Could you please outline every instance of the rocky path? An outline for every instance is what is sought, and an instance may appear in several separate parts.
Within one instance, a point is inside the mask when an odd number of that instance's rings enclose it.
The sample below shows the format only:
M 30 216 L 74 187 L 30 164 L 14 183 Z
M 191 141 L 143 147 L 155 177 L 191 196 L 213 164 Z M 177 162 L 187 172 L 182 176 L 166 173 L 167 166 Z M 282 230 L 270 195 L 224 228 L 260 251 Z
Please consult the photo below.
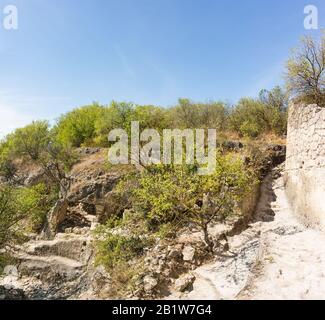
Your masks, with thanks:
M 257 299 L 325 299 L 325 234 L 319 231 L 307 228 L 299 222 L 290 209 L 285 193 L 283 180 L 277 168 L 267 177 L 262 186 L 262 195 L 257 210 L 255 219 L 246 231 L 229 239 L 230 251 L 227 256 L 222 258 L 218 257 L 215 262 L 198 268 L 193 272 L 196 278 L 191 291 L 181 295 L 173 294 L 171 298 L 190 299 L 210 299 L 214 300 L 227 299 L 240 299 L 244 300 Z
M 290 209 L 285 195 L 282 177 L 274 182 L 273 188 L 277 199 L 272 204 L 272 208 L 275 213 L 275 220 L 269 223 L 264 223 L 261 227 L 262 234 L 261 239 L 264 250 L 260 263 L 246 289 L 238 297 L 244 299 L 325 299 L 325 234 L 319 231 L 307 228 L 299 222 Z
M 205 299 L 209 300 L 236 299 L 248 300 L 253 299 L 325 299 L 325 233 L 306 227 L 298 221 L 290 209 L 285 193 L 281 166 L 274 169 L 264 181 L 261 188 L 261 196 L 254 219 L 246 230 L 228 239 L 230 250 L 223 256 L 216 257 L 215 261 L 196 268 L 192 273 L 196 278 L 189 291 L 182 293 L 174 289 L 166 299 Z M 97 299 L 106 290 L 107 274 L 101 269 L 94 269 L 90 263 L 93 254 L 91 245 L 92 239 L 90 231 L 97 225 L 96 219 L 84 213 L 84 218 L 89 222 L 87 227 L 66 228 L 64 233 L 58 233 L 53 240 L 31 240 L 20 248 L 16 256 L 18 263 L 17 268 L 7 268 L 5 276 L 0 279 L 0 300 L 1 298 L 1 286 L 13 291 L 17 298 L 44 299 Z
M 17 246 L 12 253 L 16 260 L 16 265 L 5 268 L 5 276 L 0 279 L 0 287 L 4 286 L 9 293 L 24 299 L 76 299 L 83 298 L 87 299 L 92 297 L 92 292 L 88 293 L 94 283 L 95 286 L 96 279 L 94 279 L 95 271 L 91 269 L 90 261 L 93 254 L 91 243 L 92 239 L 90 232 L 90 228 L 77 228 L 70 228 L 64 233 L 58 233 L 53 240 L 47 240 L 37 239 L 27 242 L 21 246 Z M 95 219 L 90 219 L 89 224 L 96 223 Z

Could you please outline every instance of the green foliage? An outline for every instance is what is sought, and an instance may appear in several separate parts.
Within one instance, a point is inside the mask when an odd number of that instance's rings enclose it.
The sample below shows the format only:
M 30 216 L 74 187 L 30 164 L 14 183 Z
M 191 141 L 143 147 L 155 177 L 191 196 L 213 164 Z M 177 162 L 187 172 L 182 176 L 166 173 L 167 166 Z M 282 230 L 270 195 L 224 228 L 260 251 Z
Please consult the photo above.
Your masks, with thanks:
M 33 160 L 38 160 L 44 150 L 50 142 L 49 126 L 47 121 L 35 121 L 23 128 L 18 129 L 12 134 L 7 137 L 8 144 L 9 144 L 8 148 L 16 155 L 23 157 L 27 157 Z
M 58 197 L 58 191 L 54 189 L 49 189 L 43 182 L 34 186 L 27 188 L 21 188 L 18 196 L 20 197 L 16 200 L 20 203 L 19 204 L 22 211 L 28 213 L 26 216 L 31 231 L 39 232 L 42 228 L 46 220 L 46 216 L 51 207 L 53 206 Z
M 95 130 L 96 136 L 94 140 L 96 145 L 104 146 L 108 146 L 108 135 L 111 130 L 116 129 L 125 129 L 129 132 L 133 114 L 134 114 L 134 105 L 131 103 L 122 102 L 120 103 L 113 101 L 110 106 L 103 109 L 101 116 L 96 119 L 95 124 Z
M 127 189 L 131 194 L 131 201 L 134 211 L 140 212 L 148 224 L 149 229 L 153 231 L 158 230 L 163 226 L 170 224 L 177 226 L 185 225 L 190 222 L 194 223 L 201 228 L 206 229 L 209 223 L 217 221 L 222 221 L 232 215 L 239 213 L 238 206 L 244 197 L 257 182 L 254 173 L 246 168 L 240 159 L 230 154 L 225 156 L 218 155 L 216 169 L 214 173 L 210 175 L 202 176 L 197 174 L 195 167 L 191 166 L 166 166 L 158 165 L 152 166 L 135 177 L 133 175 L 134 182 L 130 183 L 131 177 L 127 177 L 125 180 L 121 181 L 117 188 L 117 192 L 123 192 Z
M 58 194 L 54 191 L 49 191 L 44 184 L 39 184 L 32 187 L 16 187 L 5 185 L 0 185 L 0 248 L 4 246 L 5 244 L 16 240 L 24 229 L 23 227 L 17 228 L 18 224 L 23 220 L 27 223 L 29 230 L 24 231 L 39 231 L 43 225 L 46 214 L 52 205 Z
M 16 168 L 14 162 L 15 159 L 25 160 L 42 168 L 49 181 L 57 187 L 61 187 L 62 193 L 65 189 L 66 171 L 70 170 L 72 166 L 77 160 L 76 154 L 69 145 L 65 145 L 59 142 L 56 135 L 49 127 L 48 123 L 44 121 L 36 121 L 25 127 L 15 130 L 12 134 L 8 135 L 0 145 L 0 174 L 5 177 L 8 182 L 15 184 L 15 180 Z
M 161 132 L 162 132 L 162 130 L 170 127 L 171 120 L 169 114 L 168 110 L 154 106 L 147 105 L 149 106 L 136 106 L 132 118 L 133 121 L 139 121 L 140 123 L 140 130 L 142 130 L 146 128 L 155 129 Z
M 123 296 L 126 292 L 136 290 L 136 284 L 140 274 L 144 272 L 143 260 L 144 254 L 144 248 L 152 246 L 153 242 L 151 236 L 145 237 L 148 231 L 144 229 L 143 219 L 133 212 L 125 213 L 123 218 L 111 217 L 105 225 L 98 226 L 95 232 L 97 236 L 96 247 L 96 263 L 104 266 L 110 274 L 111 278 L 111 283 L 110 292 L 114 297 Z
M 0 253 L 0 277 L 3 272 L 5 267 L 9 265 L 12 265 L 16 263 L 15 259 L 13 257 L 6 253 Z
M 231 111 L 229 118 L 229 123 L 230 129 L 239 133 L 240 135 L 252 138 L 257 138 L 260 134 L 265 133 L 273 132 L 280 135 L 286 133 L 287 121 L 287 109 L 288 101 L 286 96 L 283 92 L 280 87 L 276 87 L 270 91 L 264 90 L 261 91 L 259 99 L 244 98 L 240 100 L 236 107 Z
M 177 225 L 175 225 L 171 223 L 165 223 L 167 224 L 162 224 L 159 228 L 158 233 L 157 231 L 157 236 L 161 239 L 171 239 L 175 238 L 175 237 L 177 230 Z
M 103 107 L 95 103 L 93 105 L 81 107 L 74 110 L 60 117 L 56 126 L 54 130 L 58 140 L 61 144 L 76 147 L 84 146 L 88 146 L 92 144 L 95 137 L 96 129 L 96 122 L 101 120 L 104 115 L 104 107 Z
M 287 73 L 286 71 L 287 88 L 292 97 L 301 100 L 306 103 L 316 103 L 323 107 L 325 106 L 325 31 L 319 41 L 314 40 L 312 37 L 304 37 L 301 42 L 301 45 L 296 49 L 294 51 L 287 63 Z
M 23 219 L 25 215 L 23 210 L 19 206 L 20 204 L 18 200 L 19 198 L 19 194 L 16 189 L 10 186 L 0 185 L 0 250 L 6 244 L 10 241 L 16 236 L 15 227 L 19 221 Z
M 7 140 L 5 140 L 0 142 L 0 176 L 2 176 L 8 181 L 12 181 L 15 177 L 16 171 L 17 171 L 16 167 L 13 162 L 13 156 L 10 150 L 10 148 Z
M 243 136 L 248 137 L 255 138 L 259 136 L 259 135 L 262 131 L 260 126 L 256 122 L 247 120 L 240 124 L 240 132 Z
M 224 103 L 220 102 L 198 103 L 194 103 L 187 99 L 179 99 L 178 105 L 170 110 L 171 115 L 171 119 L 173 119 L 173 123 L 172 127 L 181 128 L 216 128 L 217 130 L 221 130 L 225 129 L 225 123 L 227 116 L 227 107 Z
M 146 241 L 136 236 L 127 236 L 108 233 L 105 237 L 105 239 L 97 242 L 97 263 L 103 264 L 106 268 L 111 269 L 119 266 L 119 265 L 127 262 L 134 258 L 141 256 L 143 254 L 143 250 L 147 244 Z M 97 232 L 101 233 L 100 231 Z

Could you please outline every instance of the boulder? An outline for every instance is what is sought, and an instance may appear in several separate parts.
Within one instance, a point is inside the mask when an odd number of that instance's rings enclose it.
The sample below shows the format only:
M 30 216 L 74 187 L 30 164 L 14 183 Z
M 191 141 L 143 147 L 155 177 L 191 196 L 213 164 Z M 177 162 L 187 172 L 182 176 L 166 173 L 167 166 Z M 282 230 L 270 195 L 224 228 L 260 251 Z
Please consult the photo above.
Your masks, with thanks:
M 182 292 L 189 288 L 194 282 L 196 279 L 196 277 L 192 274 L 189 274 L 185 275 L 176 280 L 175 285 L 175 289 L 180 292 Z
M 149 275 L 148 275 L 143 278 L 144 289 L 146 293 L 151 293 L 154 288 L 158 285 L 158 283 L 157 279 Z
M 47 225 L 44 230 L 42 235 L 48 238 L 53 238 L 57 231 L 59 226 L 65 219 L 67 215 L 68 203 L 69 202 L 65 199 L 59 199 L 49 213 L 47 219 Z

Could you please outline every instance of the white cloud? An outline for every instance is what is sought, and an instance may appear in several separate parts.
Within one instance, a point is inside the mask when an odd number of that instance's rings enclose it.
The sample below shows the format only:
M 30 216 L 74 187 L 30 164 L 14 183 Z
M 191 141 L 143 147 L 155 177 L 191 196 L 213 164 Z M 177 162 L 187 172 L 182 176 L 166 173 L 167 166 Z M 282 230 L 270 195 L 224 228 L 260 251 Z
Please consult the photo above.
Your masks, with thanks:
M 7 134 L 18 128 L 25 126 L 35 120 L 40 120 L 48 119 L 51 123 L 51 119 L 58 116 L 54 108 L 50 107 L 54 104 L 70 101 L 70 98 L 57 96 L 41 96 L 23 95 L 20 93 L 8 90 L 9 91 L 2 90 L 0 93 L 0 138 L 4 137 Z M 44 105 L 49 106 L 47 110 L 43 108 Z
M 33 116 L 27 115 L 17 110 L 12 107 L 4 105 L 3 105 L 0 100 L 0 136 L 1 138 L 5 136 L 7 134 L 13 131 L 14 129 L 25 126 L 33 120 Z

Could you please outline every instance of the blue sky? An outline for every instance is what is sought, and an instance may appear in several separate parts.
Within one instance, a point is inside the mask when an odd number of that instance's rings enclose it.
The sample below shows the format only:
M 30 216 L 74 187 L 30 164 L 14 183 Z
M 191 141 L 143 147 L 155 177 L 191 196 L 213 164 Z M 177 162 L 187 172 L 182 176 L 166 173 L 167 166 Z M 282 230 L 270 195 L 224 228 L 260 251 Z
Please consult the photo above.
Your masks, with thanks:
M 4 134 L 35 119 L 55 119 L 61 114 L 75 107 L 96 101 L 105 104 L 113 100 L 130 101 L 141 104 L 153 104 L 168 106 L 176 103 L 179 97 L 187 97 L 196 101 L 225 100 L 234 103 L 242 96 L 256 96 L 259 90 L 281 84 L 285 62 L 290 52 L 303 34 L 317 35 L 318 31 L 306 31 L 303 26 L 304 16 L 303 10 L 306 5 L 313 4 L 319 8 L 319 27 L 325 27 L 325 0 L 319 0 L 151 0 L 0 0 L 0 21 L 4 20 L 3 8 L 10 3 L 18 7 L 19 28 L 15 31 L 4 30 L 0 24 L 0 133 Z

